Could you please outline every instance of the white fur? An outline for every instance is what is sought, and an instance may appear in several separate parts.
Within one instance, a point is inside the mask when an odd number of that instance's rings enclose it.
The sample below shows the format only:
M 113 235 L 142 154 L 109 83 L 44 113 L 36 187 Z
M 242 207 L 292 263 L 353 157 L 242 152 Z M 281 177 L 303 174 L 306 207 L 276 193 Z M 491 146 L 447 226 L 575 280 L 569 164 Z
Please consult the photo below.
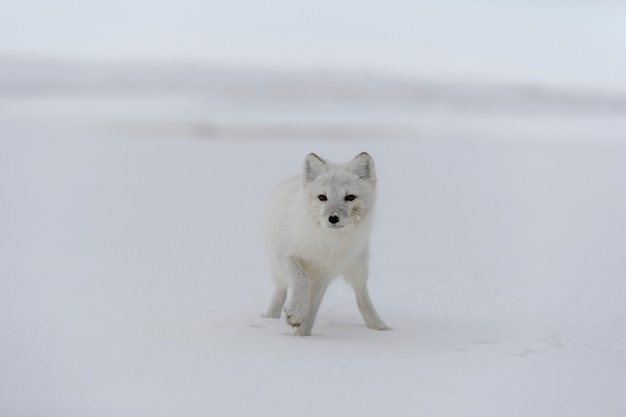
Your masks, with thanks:
M 325 161 L 313 153 L 306 156 L 302 176 L 293 178 L 277 187 L 271 194 L 264 215 L 264 234 L 275 286 L 275 290 L 265 317 L 279 318 L 287 297 L 288 288 L 291 288 L 291 298 L 285 309 L 288 324 L 296 328 L 295 335 L 309 336 L 327 286 L 332 279 L 341 275 L 351 284 L 356 294 L 357 304 L 368 328 L 383 330 L 388 329 L 373 307 L 367 291 L 368 267 L 368 246 L 376 193 L 376 177 L 374 164 L 370 154 L 362 153 L 348 164 L 335 164 Z M 348 195 L 356 196 L 352 202 L 345 199 Z M 320 201 L 319 195 L 325 196 L 327 201 Z

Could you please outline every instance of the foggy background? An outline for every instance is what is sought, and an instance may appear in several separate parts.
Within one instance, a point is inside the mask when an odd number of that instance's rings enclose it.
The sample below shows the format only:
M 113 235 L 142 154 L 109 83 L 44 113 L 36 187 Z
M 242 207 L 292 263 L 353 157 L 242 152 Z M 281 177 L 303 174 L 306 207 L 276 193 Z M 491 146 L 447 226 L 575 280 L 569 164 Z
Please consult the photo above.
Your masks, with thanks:
M 113 98 L 121 104 L 96 111 L 102 127 L 116 131 L 201 137 L 298 139 L 304 136 L 323 139 L 416 137 L 435 119 L 452 111 L 461 118 L 451 124 L 435 120 L 435 127 L 462 127 L 464 117 L 476 112 L 521 116 L 531 114 L 622 114 L 626 100 L 626 31 L 620 17 L 626 15 L 626 7 L 622 2 L 504 1 L 385 2 L 195 1 L 29 1 L 5 3 L 0 21 L 0 92 L 7 100 L 20 100 L 32 95 L 72 98 L 88 95 L 91 106 Z M 158 121 L 141 114 L 150 101 L 161 107 L 166 103 L 159 96 L 195 104 L 194 109 L 175 117 L 169 108 Z M 76 101 L 56 102 L 55 111 L 73 113 Z M 127 105 L 133 109 L 110 115 L 111 109 Z M 471 135 L 466 126 L 459 130 Z
M 89 104 L 68 100 L 54 103 L 55 113 L 69 113 L 113 99 L 119 104 L 94 111 L 102 127 L 117 132 L 198 137 L 295 139 L 305 137 L 324 139 L 416 137 L 433 127 L 457 130 L 472 135 L 462 119 L 473 113 L 526 115 L 567 114 L 623 114 L 626 90 L 626 30 L 619 19 L 626 11 L 623 3 L 480 1 L 469 4 L 460 1 L 426 2 L 335 2 L 241 1 L 226 2 L 194 1 L 170 2 L 134 1 L 117 2 L 25 1 L 5 4 L 0 21 L 0 93 L 8 100 L 21 100 L 33 95 L 72 98 L 89 95 Z M 158 119 L 141 113 L 152 104 L 162 107 L 173 99 L 192 104 L 186 113 L 167 109 Z M 439 118 L 451 112 L 460 117 L 452 125 Z M 129 107 L 114 115 L 111 110 Z M 529 136 L 540 136 L 543 132 L 530 132 Z
M 237 0 L 228 2 L 185 0 L 179 2 L 161 1 L 25 1 L 4 3 L 0 24 L 0 52 L 7 57 L 121 63 L 201 64 L 208 67 L 285 70 L 298 71 L 322 70 L 377 73 L 416 80 L 457 81 L 476 81 L 492 83 L 519 83 L 625 92 L 626 84 L 623 75 L 626 71 L 626 30 L 623 24 L 626 5 L 617 1 L 586 2 L 578 1 L 501 1 L 481 0 L 470 3 L 454 0 L 436 2 L 392 0 L 388 2 L 272 1 L 262 2 Z

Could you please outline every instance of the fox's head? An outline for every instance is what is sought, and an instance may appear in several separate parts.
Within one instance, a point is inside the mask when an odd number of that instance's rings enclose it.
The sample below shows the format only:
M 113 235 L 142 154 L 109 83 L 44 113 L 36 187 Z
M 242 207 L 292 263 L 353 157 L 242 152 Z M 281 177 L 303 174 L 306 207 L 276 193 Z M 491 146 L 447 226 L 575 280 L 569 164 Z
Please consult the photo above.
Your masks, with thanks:
M 358 155 L 350 162 L 346 164 L 334 164 L 326 161 L 313 153 L 306 155 L 303 172 L 303 188 L 311 210 L 311 215 L 319 220 L 321 225 L 330 229 L 341 229 L 347 226 L 354 225 L 364 220 L 374 209 L 376 186 L 376 176 L 374 163 L 372 158 L 368 153 L 364 152 Z

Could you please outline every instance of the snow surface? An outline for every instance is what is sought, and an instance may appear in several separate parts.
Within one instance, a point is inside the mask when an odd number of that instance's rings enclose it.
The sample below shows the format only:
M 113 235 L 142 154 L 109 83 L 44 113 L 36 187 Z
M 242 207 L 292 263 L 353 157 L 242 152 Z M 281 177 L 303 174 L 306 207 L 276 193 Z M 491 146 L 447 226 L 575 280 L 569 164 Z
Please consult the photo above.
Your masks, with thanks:
M 626 408 L 626 118 L 618 114 L 463 111 L 450 107 L 346 101 L 224 100 L 201 95 L 71 96 L 53 95 L 7 96 L 0 100 L 0 410 L 2 416 L 430 416 L 625 416 Z M 259 208 L 270 187 L 299 170 L 305 153 L 312 151 L 339 162 L 367 150 L 376 159 L 380 190 L 376 227 L 373 237 L 370 293 L 379 312 L 393 330 L 380 332 L 364 328 L 350 289 L 339 280 L 330 288 L 310 338 L 293 337 L 284 320 L 261 319 L 272 291 L 259 238 Z

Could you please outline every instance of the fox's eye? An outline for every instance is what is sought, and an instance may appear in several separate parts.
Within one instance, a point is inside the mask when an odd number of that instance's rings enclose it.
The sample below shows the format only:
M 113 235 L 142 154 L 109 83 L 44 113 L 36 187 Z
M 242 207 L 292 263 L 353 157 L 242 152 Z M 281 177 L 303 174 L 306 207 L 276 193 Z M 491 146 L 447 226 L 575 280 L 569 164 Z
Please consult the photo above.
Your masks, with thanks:
M 327 199 L 326 195 L 322 195 L 324 194 L 320 195 L 319 194 L 318 199 L 321 201 L 327 201 Z
M 355 200 L 356 196 L 351 194 L 350 194 L 345 197 L 345 201 L 351 201 Z

